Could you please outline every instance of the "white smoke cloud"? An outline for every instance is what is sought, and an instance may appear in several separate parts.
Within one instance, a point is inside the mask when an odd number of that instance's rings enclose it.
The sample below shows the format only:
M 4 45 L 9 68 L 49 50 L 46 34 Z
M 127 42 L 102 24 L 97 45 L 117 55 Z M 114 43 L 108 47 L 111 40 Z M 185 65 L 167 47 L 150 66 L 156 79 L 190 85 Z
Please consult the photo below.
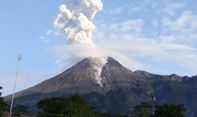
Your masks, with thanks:
M 66 3 L 61 5 L 59 9 L 59 12 L 54 22 L 54 25 L 58 28 L 64 31 L 67 38 L 69 42 L 73 42 L 87 45 L 94 47 L 95 46 L 91 38 L 92 38 L 92 32 L 95 28 L 95 26 L 91 20 L 95 17 L 96 13 L 102 10 L 103 5 L 101 1 L 102 0 L 67 0 Z
M 94 38 L 96 47 L 87 46 L 82 45 L 85 43 L 90 45 L 94 45 L 91 39 L 92 31 L 96 26 L 91 21 L 99 10 L 102 10 L 102 2 L 97 0 L 91 1 L 98 5 L 97 7 L 93 5 L 89 8 L 87 3 L 88 0 L 68 0 L 65 5 L 60 6 L 60 10 L 55 22 L 56 27 L 67 31 L 66 35 L 74 38 L 68 38 L 69 40 L 79 43 L 64 45 L 59 45 L 52 49 L 55 55 L 54 60 L 58 68 L 62 68 L 62 71 L 84 58 L 89 57 L 101 57 L 110 56 L 118 60 L 123 65 L 132 70 L 137 70 L 139 69 L 159 74 L 166 74 L 174 72 L 180 75 L 196 75 L 195 65 L 197 62 L 195 58 L 197 58 L 196 38 L 195 31 L 197 26 L 195 22 L 196 14 L 185 7 L 186 4 L 172 3 L 170 1 L 166 1 L 166 3 L 161 3 L 166 6 L 160 6 L 160 3 L 157 3 L 149 1 L 152 5 L 144 5 L 144 2 L 140 2 L 140 5 L 136 7 L 131 4 L 132 8 L 127 5 L 123 6 L 121 5 L 118 9 L 118 13 L 114 14 L 105 12 L 103 16 L 111 16 L 111 20 L 107 21 L 101 19 L 96 21 L 97 28 L 94 32 Z M 116 18 L 123 15 L 127 16 L 131 14 L 135 15 L 140 13 L 144 13 L 140 19 L 129 19 L 125 21 L 126 17 L 120 20 Z M 159 16 L 150 23 L 146 16 L 147 12 L 152 12 L 153 8 L 156 11 L 150 16 L 155 15 Z M 80 29 L 81 33 L 80 35 L 89 35 L 88 38 L 82 38 L 82 36 L 76 35 L 78 29 Z M 78 36 L 82 41 L 77 40 L 74 36 Z M 108 9 L 114 13 L 116 9 Z M 171 16 L 177 14 L 176 18 Z M 67 35 L 68 32 L 73 35 Z M 172 13 L 168 13 L 168 11 L 172 11 Z M 81 19 L 76 23 L 77 19 Z M 79 22 L 82 20 L 83 18 L 83 22 Z M 156 26 L 154 22 L 157 22 Z M 137 9 L 138 11 L 132 10 Z M 83 27 L 82 29 L 78 27 Z

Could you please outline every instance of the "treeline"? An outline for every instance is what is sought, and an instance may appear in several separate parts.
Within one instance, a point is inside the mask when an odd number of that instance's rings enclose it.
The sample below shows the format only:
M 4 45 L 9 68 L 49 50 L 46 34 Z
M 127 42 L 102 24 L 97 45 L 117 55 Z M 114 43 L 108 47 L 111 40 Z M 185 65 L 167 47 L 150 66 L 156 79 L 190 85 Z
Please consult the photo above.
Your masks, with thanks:
M 41 109 L 43 111 L 39 113 L 38 113 L 37 117 L 184 117 L 184 113 L 186 112 L 186 109 L 184 105 L 168 104 L 156 105 L 155 109 L 152 108 L 154 107 L 150 104 L 146 103 L 142 103 L 134 107 L 133 111 L 131 114 L 127 115 L 123 115 L 102 113 L 98 113 L 94 112 L 93 108 L 90 107 L 80 95 L 76 94 L 74 95 L 73 95 L 68 98 L 56 98 L 46 99 L 41 101 L 37 103 L 37 107 Z
M 0 85 L 0 117 L 8 117 L 10 107 L 9 106 L 6 102 L 5 103 L 3 97 L 1 97 L 2 91 L 1 93 L 2 88 Z M 11 115 L 18 117 L 28 117 L 25 115 L 28 115 L 28 108 L 26 106 L 22 105 L 16 105 L 13 109 L 13 114 Z
M 1 96 L 2 92 L 1 93 L 2 87 L 0 85 L 0 117 L 2 117 L 3 116 L 5 111 L 8 109 L 8 105 L 6 104 Z
M 180 104 L 168 104 L 156 105 L 154 109 L 152 104 L 146 103 L 142 103 L 134 107 L 133 111 L 128 115 L 121 115 L 117 114 L 103 113 L 95 112 L 95 109 L 90 106 L 80 95 L 76 94 L 73 95 L 67 98 L 54 98 L 46 99 L 39 101 L 36 105 L 41 111 L 35 116 L 38 117 L 184 117 L 186 110 L 185 106 Z M 29 117 L 28 114 L 28 110 L 26 106 L 21 105 L 17 105 L 13 110 L 13 116 L 18 117 Z M 9 110 L 9 106 L 4 102 L 2 97 L 1 96 L 1 91 L 0 92 L 0 117 L 4 117 L 6 111 L 8 115 Z M 193 117 L 197 117 L 195 114 Z M 0 87 L 0 91 L 2 88 L 3 87 Z
M 127 117 L 126 115 L 124 116 L 116 114 L 117 115 L 113 115 L 106 113 L 99 113 L 94 111 L 94 108 L 91 108 L 80 95 L 76 94 L 66 98 L 56 98 L 46 99 L 39 102 L 35 105 L 43 111 L 39 113 L 38 112 L 37 117 Z

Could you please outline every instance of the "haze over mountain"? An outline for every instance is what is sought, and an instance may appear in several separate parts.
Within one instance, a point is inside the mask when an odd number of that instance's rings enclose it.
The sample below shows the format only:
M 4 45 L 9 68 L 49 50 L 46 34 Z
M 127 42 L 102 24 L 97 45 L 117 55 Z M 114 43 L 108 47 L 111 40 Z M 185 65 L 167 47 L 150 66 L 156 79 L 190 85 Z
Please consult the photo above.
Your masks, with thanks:
M 32 112 L 36 110 L 34 106 L 38 101 L 46 98 L 55 97 L 63 97 L 68 96 L 72 94 L 77 93 L 81 94 L 92 107 L 95 107 L 96 111 L 105 112 L 127 114 L 132 111 L 132 107 L 142 102 L 151 102 L 149 95 L 150 93 L 154 93 L 157 99 L 157 104 L 164 103 L 172 103 L 185 104 L 189 110 L 188 109 L 188 114 L 197 113 L 197 96 L 196 92 L 197 88 L 196 84 L 197 82 L 197 76 L 191 77 L 181 77 L 174 74 L 167 76 L 153 74 L 143 71 L 136 71 L 134 72 L 126 68 L 113 58 L 111 57 L 106 57 L 96 58 L 91 57 L 84 59 L 69 69 L 60 74 L 37 85 L 28 89 L 16 93 L 16 97 L 15 104 L 20 104 L 28 106 Z M 4 99 L 9 102 L 12 96 L 8 96 Z

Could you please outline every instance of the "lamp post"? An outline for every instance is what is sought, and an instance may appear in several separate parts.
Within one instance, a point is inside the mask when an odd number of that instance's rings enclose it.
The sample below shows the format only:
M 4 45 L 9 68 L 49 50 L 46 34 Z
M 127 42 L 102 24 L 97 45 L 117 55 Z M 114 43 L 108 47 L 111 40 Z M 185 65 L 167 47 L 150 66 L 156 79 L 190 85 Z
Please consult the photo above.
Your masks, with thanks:
M 19 71 L 19 65 L 22 59 L 22 55 L 18 55 L 17 58 L 17 67 L 15 77 L 14 85 L 12 97 L 10 108 L 9 117 L 13 116 L 12 115 L 13 103 L 14 103 L 15 93 L 17 83 Z

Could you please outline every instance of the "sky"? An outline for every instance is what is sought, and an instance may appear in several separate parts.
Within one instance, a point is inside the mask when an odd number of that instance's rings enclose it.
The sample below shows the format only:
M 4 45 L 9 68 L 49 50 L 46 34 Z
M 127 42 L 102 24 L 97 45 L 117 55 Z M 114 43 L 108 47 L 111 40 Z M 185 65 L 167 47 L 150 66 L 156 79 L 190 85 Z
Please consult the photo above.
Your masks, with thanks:
M 192 76 L 197 74 L 197 13 L 196 0 L 111 0 L 102 0 L 103 4 L 103 9 L 97 13 L 92 21 L 96 27 L 94 31 L 93 30 L 92 40 L 96 46 L 95 50 L 86 46 L 84 50 L 80 45 L 70 44 L 67 40 L 65 34 L 54 26 L 54 22 L 59 10 L 59 6 L 65 2 L 65 0 L 20 0 L 16 1 L 6 0 L 1 0 L 0 3 L 0 65 L 0 86 L 3 86 L 3 96 L 12 93 L 16 69 L 17 61 L 16 57 L 19 53 L 24 56 L 20 64 L 19 74 L 19 78 L 17 86 L 17 91 L 25 89 L 52 77 L 64 71 L 85 57 L 90 56 L 111 56 L 118 60 L 122 64 L 133 71 L 138 70 L 144 70 L 152 73 L 165 75 L 174 74 Z

